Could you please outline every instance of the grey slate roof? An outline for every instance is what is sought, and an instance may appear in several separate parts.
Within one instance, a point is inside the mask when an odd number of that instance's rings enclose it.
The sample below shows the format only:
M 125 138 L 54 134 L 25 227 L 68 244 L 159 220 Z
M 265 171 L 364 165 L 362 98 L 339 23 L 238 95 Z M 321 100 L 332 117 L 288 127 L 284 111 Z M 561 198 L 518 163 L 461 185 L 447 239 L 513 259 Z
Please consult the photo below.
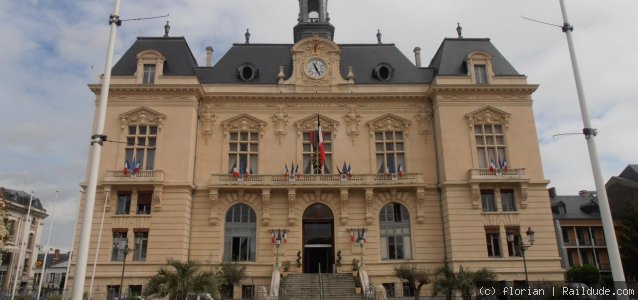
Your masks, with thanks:
M 56 264 L 67 261 L 69 258 L 69 253 L 60 253 L 58 256 L 57 260 L 56 260 L 53 252 L 49 252 L 47 256 L 46 267 L 49 267 Z M 43 260 L 45 254 L 38 254 L 37 260 Z
M 568 196 L 557 196 L 551 199 L 551 206 L 554 207 L 561 205 L 565 206 L 566 214 L 558 214 L 554 213 L 553 215 L 555 219 L 564 220 L 562 219 L 576 220 L 597 219 L 601 219 L 600 213 L 594 212 L 588 213 L 589 209 L 592 205 L 597 206 L 597 197 L 574 195 L 575 196 L 570 195 Z
M 164 76 L 193 76 L 193 68 L 197 66 L 197 62 L 190 49 L 186 41 L 183 37 L 138 37 L 136 41 L 120 59 L 112 69 L 112 76 L 131 76 L 135 73 L 137 66 L 137 54 L 142 51 L 149 50 L 155 50 L 163 54 L 166 59 L 164 67 Z
M 631 164 L 633 165 L 628 165 L 621 173 L 619 176 L 628 180 L 634 181 L 634 182 L 638 183 L 638 165 L 636 164 Z
M 23 191 L 13 190 L 12 189 L 0 188 L 0 192 L 4 193 L 3 194 L 4 201 L 9 201 L 28 207 L 29 203 L 29 200 L 31 196 L 30 194 Z M 41 202 L 39 198 L 33 196 L 32 207 L 40 210 L 44 210 Z
M 446 38 L 438 49 L 429 66 L 436 70 L 436 75 L 461 75 L 468 74 L 464 60 L 467 55 L 475 51 L 484 51 L 488 53 L 492 56 L 492 65 L 493 71 L 496 76 L 522 76 L 514 68 L 496 48 L 488 38 Z
M 274 84 L 278 82 L 279 67 L 283 65 L 286 76 L 290 76 L 292 72 L 292 57 L 290 51 L 292 44 L 234 44 L 213 67 L 198 66 L 187 43 L 183 37 L 140 37 L 113 67 L 112 75 L 131 76 L 135 73 L 137 65 L 136 55 L 142 51 L 150 49 L 157 50 L 167 58 L 164 68 L 164 75 L 173 76 L 187 76 L 196 75 L 202 84 L 221 83 L 252 84 Z M 348 67 L 352 65 L 356 84 L 424 84 L 431 83 L 435 75 L 467 75 L 464 58 L 473 51 L 481 50 L 490 53 L 495 75 L 522 76 L 509 63 L 488 39 L 456 39 L 446 38 L 441 45 L 427 68 L 418 68 L 393 44 L 340 44 L 341 51 L 340 74 L 346 79 L 348 72 Z M 237 74 L 237 69 L 243 64 L 252 64 L 258 71 L 257 77 L 249 82 L 242 81 Z M 389 64 L 394 70 L 393 75 L 388 81 L 380 81 L 373 76 L 373 70 L 382 63 Z

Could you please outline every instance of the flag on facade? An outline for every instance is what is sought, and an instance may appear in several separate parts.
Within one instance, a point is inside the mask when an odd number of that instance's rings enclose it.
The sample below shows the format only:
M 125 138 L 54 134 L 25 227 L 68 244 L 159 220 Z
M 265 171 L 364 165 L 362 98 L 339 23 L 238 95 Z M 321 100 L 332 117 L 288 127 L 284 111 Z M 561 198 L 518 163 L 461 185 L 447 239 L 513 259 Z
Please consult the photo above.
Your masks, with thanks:
M 245 176 L 248 177 L 248 176 L 251 172 L 250 167 L 250 158 L 248 158 L 246 164 L 246 168 L 244 172 Z
M 351 178 L 352 176 L 352 170 L 350 164 L 348 164 L 347 173 L 348 177 Z
M 285 176 L 288 176 L 289 174 L 289 170 L 287 164 L 285 164 Z
M 403 168 L 401 163 L 399 163 L 398 168 L 398 176 L 403 177 L 404 175 L 404 173 Z
M 240 175 L 239 170 L 238 170 L 236 162 L 233 165 L 232 170 L 231 168 L 231 173 L 233 177 L 239 177 Z
M 287 244 L 287 231 L 288 230 L 284 229 L 283 234 L 283 239 L 285 244 Z
M 495 164 L 493 159 L 490 159 L 489 167 L 489 171 L 491 172 L 495 172 L 496 168 Z
M 348 169 L 346 164 L 344 161 L 340 174 L 346 174 L 348 173 Z
M 129 175 L 129 164 L 128 160 L 125 160 L 123 171 L 123 175 Z
M 390 176 L 391 175 L 390 170 L 386 165 L 385 170 L 385 172 L 386 176 Z
M 506 160 L 504 158 L 501 162 L 501 169 L 504 173 L 505 172 L 508 170 L 508 165 Z
M 351 238 L 351 242 L 353 243 L 355 242 L 355 238 L 354 231 L 351 227 L 350 232 Z
M 281 231 L 282 230 L 278 229 L 277 236 L 276 240 L 281 241 L 282 236 L 281 235 Z
M 294 174 L 296 175 L 300 175 L 299 170 L 299 165 L 298 163 L 295 167 Z
M 274 229 L 271 229 L 271 243 L 274 244 L 275 244 L 276 237 L 274 231 Z
M 366 231 L 364 227 L 362 230 L 361 239 L 364 241 L 362 242 L 367 242 L 365 235 L 366 237 Z
M 135 166 L 133 170 L 133 174 L 138 174 L 140 170 L 140 161 L 136 161 L 138 162 L 135 162 Z
M 318 131 L 318 140 L 319 160 L 319 165 L 322 169 L 322 173 L 323 173 L 323 169 L 324 163 L 326 159 L 325 147 L 322 129 L 320 123 L 320 118 L 318 114 L 317 119 L 317 124 L 318 128 L 317 133 Z

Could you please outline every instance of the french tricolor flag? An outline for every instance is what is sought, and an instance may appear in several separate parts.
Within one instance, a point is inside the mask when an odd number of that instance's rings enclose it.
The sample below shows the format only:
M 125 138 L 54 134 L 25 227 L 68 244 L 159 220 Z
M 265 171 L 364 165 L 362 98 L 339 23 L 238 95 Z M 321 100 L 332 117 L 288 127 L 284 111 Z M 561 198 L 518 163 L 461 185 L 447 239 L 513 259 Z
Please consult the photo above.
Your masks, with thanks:
M 503 172 L 505 172 L 509 169 L 508 166 L 507 162 L 504 158 L 501 162 L 501 168 Z
M 233 177 L 238 177 L 240 176 L 239 171 L 237 167 L 236 163 L 234 163 L 232 168 L 231 173 Z
M 489 171 L 491 172 L 495 172 L 496 170 L 496 168 L 495 163 L 493 159 L 490 159 L 489 167 Z

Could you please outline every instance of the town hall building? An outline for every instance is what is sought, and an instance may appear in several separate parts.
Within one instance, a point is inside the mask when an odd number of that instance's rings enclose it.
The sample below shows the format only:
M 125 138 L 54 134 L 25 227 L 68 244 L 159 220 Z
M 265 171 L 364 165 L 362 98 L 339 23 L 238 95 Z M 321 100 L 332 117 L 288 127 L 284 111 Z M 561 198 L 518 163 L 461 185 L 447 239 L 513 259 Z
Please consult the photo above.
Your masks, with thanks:
M 403 293 L 401 280 L 394 276 L 395 266 L 414 265 L 430 270 L 447 265 L 454 270 L 488 268 L 498 274 L 498 280 L 525 281 L 524 252 L 529 280 L 563 280 L 563 275 L 542 166 L 533 111 L 533 93 L 538 87 L 515 69 L 488 38 L 462 38 L 445 38 L 429 63 L 422 65 L 419 48 L 414 49 L 414 63 L 394 45 L 381 42 L 370 44 L 335 44 L 335 28 L 330 22 L 327 0 L 299 0 L 298 24 L 293 29 L 293 44 L 256 44 L 249 41 L 234 45 L 213 66 L 210 46 L 205 65 L 199 65 L 184 37 L 138 37 L 113 68 L 105 131 L 108 139 L 125 143 L 106 143 L 102 153 L 87 272 L 90 278 L 94 257 L 99 248 L 93 291 L 102 294 L 141 294 L 147 281 L 169 259 L 196 260 L 209 267 L 228 260 L 246 266 L 248 279 L 235 289 L 236 300 L 244 292 L 263 287 L 270 291 L 273 265 L 289 263 L 289 273 L 352 273 L 353 264 L 364 269 L 373 287 Z M 530 227 L 534 233 L 533 246 L 521 250 L 521 240 L 529 244 L 527 232 Z M 101 84 L 88 85 L 99 103 Z M 119 248 L 121 242 L 134 250 L 126 256 Z M 120 288 L 122 260 L 126 258 L 126 271 Z

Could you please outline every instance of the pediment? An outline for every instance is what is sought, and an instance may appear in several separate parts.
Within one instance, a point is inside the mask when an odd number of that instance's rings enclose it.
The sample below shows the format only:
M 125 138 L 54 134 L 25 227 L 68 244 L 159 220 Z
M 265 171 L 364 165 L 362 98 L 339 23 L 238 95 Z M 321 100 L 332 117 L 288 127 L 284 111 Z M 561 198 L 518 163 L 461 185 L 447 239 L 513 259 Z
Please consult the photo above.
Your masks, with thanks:
M 294 123 L 296 129 L 298 134 L 305 131 L 312 131 L 317 129 L 317 114 L 312 114 L 314 115 L 309 116 Z M 336 133 L 339 123 L 338 121 L 319 114 L 319 118 L 323 132 L 332 132 L 334 136 L 335 132 Z
M 167 118 L 166 115 L 160 113 L 147 107 L 141 107 L 122 114 L 119 116 L 121 123 L 122 129 L 130 125 L 155 125 L 159 128 L 163 127 L 164 122 Z
M 222 126 L 224 130 L 224 135 L 231 131 L 256 131 L 263 135 L 265 128 L 267 124 L 266 122 L 255 117 L 251 116 L 247 114 L 242 114 L 222 122 Z
M 465 116 L 467 120 L 469 127 L 472 127 L 476 124 L 501 124 L 505 126 L 505 127 L 509 127 L 509 122 L 511 115 L 504 111 L 495 108 L 491 106 L 487 106 L 485 107 L 470 113 Z
M 408 120 L 395 115 L 390 113 L 388 113 L 379 117 L 368 122 L 367 123 L 371 135 L 378 131 L 389 131 L 400 130 L 405 131 L 406 135 L 411 122 Z

